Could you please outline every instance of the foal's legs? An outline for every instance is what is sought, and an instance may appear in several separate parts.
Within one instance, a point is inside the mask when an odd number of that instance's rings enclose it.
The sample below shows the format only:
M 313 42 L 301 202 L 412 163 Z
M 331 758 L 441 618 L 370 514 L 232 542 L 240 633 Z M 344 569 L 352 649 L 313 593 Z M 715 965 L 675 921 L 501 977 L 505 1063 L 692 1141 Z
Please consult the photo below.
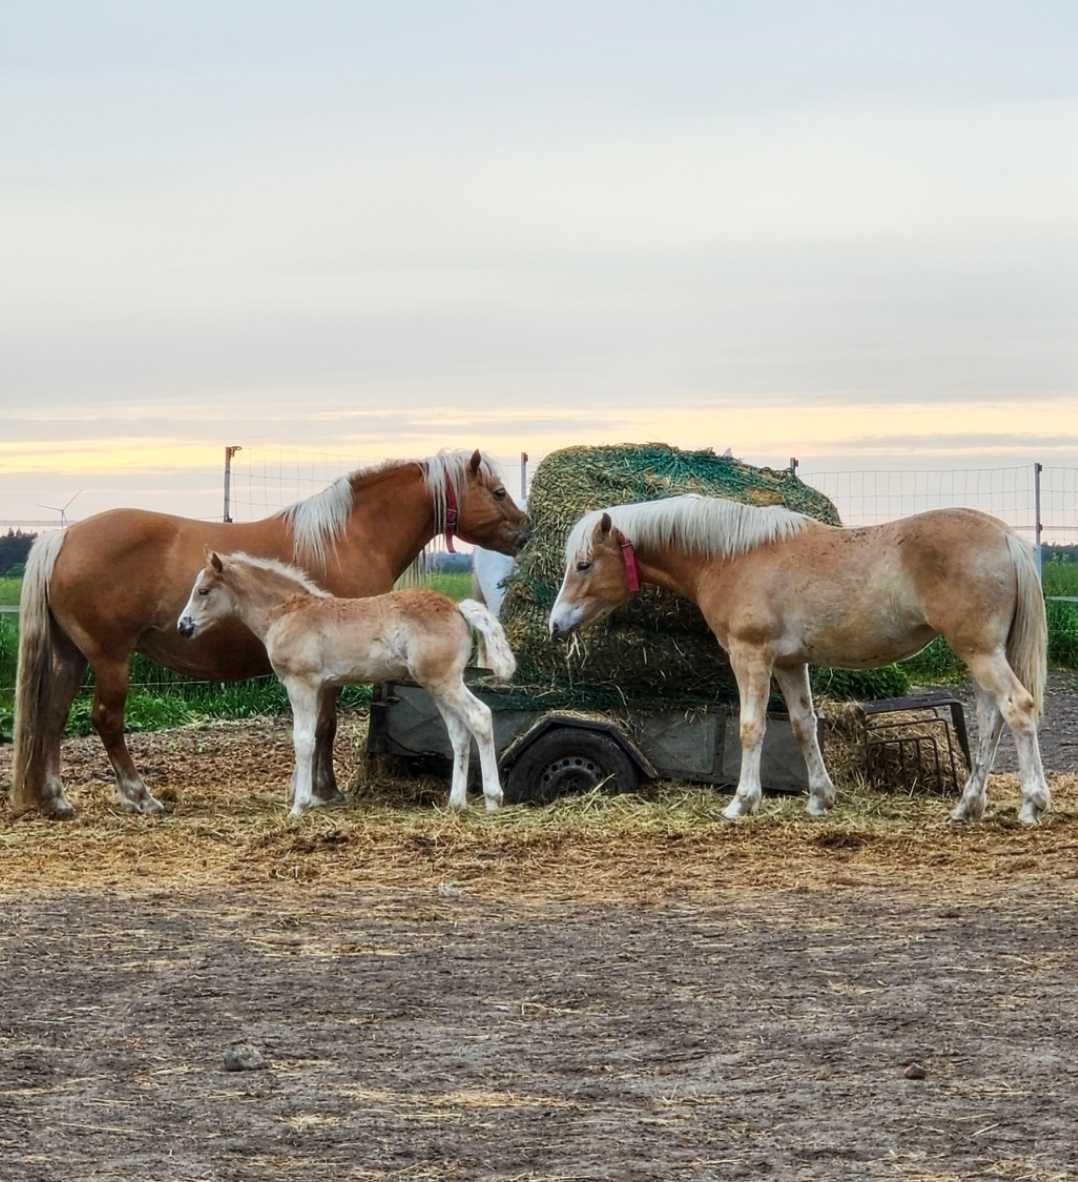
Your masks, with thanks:
M 995 701 L 996 706 L 1014 737 L 1018 760 L 1023 802 L 1017 815 L 1024 824 L 1035 824 L 1049 803 L 1050 794 L 1043 770 L 1037 737 L 1036 711 L 1032 696 L 1015 675 L 1002 651 L 991 654 L 967 656 L 961 653 L 975 680 Z
M 739 647 L 730 649 L 730 660 L 738 685 L 740 701 L 740 733 L 742 757 L 739 781 L 734 797 L 723 811 L 723 816 L 731 820 L 756 810 L 761 800 L 760 766 L 766 722 L 766 711 L 770 688 L 771 666 L 769 658 L 759 648 Z
M 295 757 L 295 768 L 293 776 L 293 800 L 290 815 L 297 818 L 312 804 L 312 781 L 319 692 L 318 686 L 299 679 L 289 679 L 284 683 L 291 704 L 293 715 L 293 738 Z
M 960 800 L 951 813 L 951 818 L 956 821 L 981 819 L 985 811 L 987 778 L 991 772 L 1003 726 L 1004 720 L 993 695 L 975 682 L 978 727 L 977 734 L 977 748 L 970 775 Z
M 432 692 L 434 702 L 446 725 L 453 752 L 453 765 L 449 807 L 458 811 L 467 807 L 467 790 L 470 759 L 471 736 L 462 719 L 450 705 Z
M 316 807 L 344 803 L 347 798 L 339 791 L 336 781 L 333 762 L 333 749 L 337 726 L 337 704 L 339 689 L 335 686 L 325 686 L 319 694 L 313 763 L 313 795 L 312 802 Z
M 125 654 L 123 658 L 100 655 L 90 658 L 95 677 L 95 691 L 92 712 L 92 723 L 103 743 L 115 773 L 118 797 L 122 808 L 127 811 L 151 814 L 163 811 L 163 805 L 150 794 L 135 767 L 124 738 L 124 715 L 129 679 L 129 656 Z
M 775 668 L 773 672 L 789 712 L 792 729 L 805 761 L 809 780 L 809 796 L 807 811 L 810 816 L 824 816 L 834 804 L 835 789 L 822 758 L 817 735 L 817 717 L 813 708 L 811 689 L 807 665 L 801 665 L 795 670 Z
M 485 802 L 488 811 L 493 811 L 501 805 L 503 797 L 497 766 L 497 758 L 493 740 L 493 727 L 491 709 L 467 689 L 459 675 L 456 684 L 440 690 L 443 700 L 460 718 L 467 729 L 475 739 L 479 751 Z

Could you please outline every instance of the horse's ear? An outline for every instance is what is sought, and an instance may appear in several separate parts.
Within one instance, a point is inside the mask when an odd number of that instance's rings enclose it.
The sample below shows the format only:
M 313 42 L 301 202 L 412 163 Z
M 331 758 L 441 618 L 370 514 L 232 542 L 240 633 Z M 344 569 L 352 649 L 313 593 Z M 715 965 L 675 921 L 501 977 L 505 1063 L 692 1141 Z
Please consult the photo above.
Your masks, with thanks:
M 220 557 L 215 551 L 211 551 L 209 555 L 209 561 L 214 570 L 219 574 L 223 572 L 223 564 Z
M 480 450 L 476 448 L 471 457 L 469 463 L 469 468 L 472 476 L 478 475 L 482 461 L 482 456 Z
M 609 513 L 604 512 L 600 520 L 599 525 L 600 532 L 605 535 L 609 533 L 612 527 L 612 521 Z

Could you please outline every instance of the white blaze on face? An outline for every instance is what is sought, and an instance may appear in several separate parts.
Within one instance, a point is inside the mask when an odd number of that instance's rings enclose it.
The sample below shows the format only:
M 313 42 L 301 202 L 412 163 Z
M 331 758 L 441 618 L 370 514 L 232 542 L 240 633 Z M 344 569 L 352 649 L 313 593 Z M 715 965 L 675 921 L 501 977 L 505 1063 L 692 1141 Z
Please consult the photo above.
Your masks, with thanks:
M 562 584 L 549 618 L 549 629 L 552 636 L 560 634 L 567 635 L 580 625 L 583 617 L 583 609 L 566 594 L 568 580 L 576 562 L 575 558 L 567 561 Z
M 206 572 L 200 571 L 195 581 L 187 602 L 180 614 L 177 621 L 177 629 L 184 635 L 192 635 L 198 623 L 196 618 L 198 601 L 197 593 Z

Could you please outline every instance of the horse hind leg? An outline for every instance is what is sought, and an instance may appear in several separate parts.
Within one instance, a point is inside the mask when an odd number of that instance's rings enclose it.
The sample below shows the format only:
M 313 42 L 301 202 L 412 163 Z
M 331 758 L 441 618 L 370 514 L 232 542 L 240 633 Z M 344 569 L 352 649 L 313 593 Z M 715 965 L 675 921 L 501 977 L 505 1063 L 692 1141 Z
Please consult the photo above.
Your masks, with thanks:
M 787 707 L 793 732 L 805 762 L 809 785 L 809 797 L 806 810 L 811 817 L 825 816 L 834 805 L 836 791 L 825 765 L 820 748 L 817 731 L 817 717 L 814 710 L 808 669 L 805 664 L 791 671 L 775 668 L 773 672 Z
M 1050 793 L 1044 774 L 1037 736 L 1036 708 L 1033 697 L 1017 678 L 1002 652 L 987 655 L 972 655 L 965 660 L 975 681 L 992 698 L 999 713 L 1014 737 L 1019 766 L 1019 776 L 1023 800 L 1017 817 L 1023 824 L 1035 824 L 1049 805 Z
M 434 702 L 446 726 L 453 753 L 453 762 L 449 806 L 453 810 L 464 810 L 467 806 L 467 793 L 470 758 L 471 737 L 467 728 L 456 710 L 439 696 L 432 694 Z
M 443 695 L 451 708 L 458 714 L 467 730 L 475 740 L 479 752 L 486 811 L 493 811 L 499 808 L 504 800 L 498 771 L 496 750 L 494 745 L 492 713 L 489 706 L 472 694 L 460 679 L 453 689 Z
M 978 820 L 983 816 L 987 801 L 987 781 L 992 769 L 1004 722 L 1003 716 L 996 703 L 995 697 L 979 684 L 975 683 L 977 718 L 978 722 L 977 747 L 971 771 L 960 800 L 950 814 L 952 821 Z
M 54 627 L 51 691 L 47 705 L 38 720 L 38 725 L 42 728 L 44 771 L 40 809 L 43 814 L 56 819 L 67 819 L 74 815 L 74 809 L 65 796 L 61 774 L 61 751 L 63 735 L 72 703 L 80 688 L 87 664 L 86 657 Z
M 137 771 L 126 744 L 124 733 L 124 719 L 129 677 L 129 660 L 127 656 L 121 659 L 101 656 L 91 660 L 95 676 L 95 691 L 92 712 L 92 723 L 106 750 L 115 775 L 119 803 L 125 811 L 152 814 L 163 811 L 163 805 L 150 794 Z

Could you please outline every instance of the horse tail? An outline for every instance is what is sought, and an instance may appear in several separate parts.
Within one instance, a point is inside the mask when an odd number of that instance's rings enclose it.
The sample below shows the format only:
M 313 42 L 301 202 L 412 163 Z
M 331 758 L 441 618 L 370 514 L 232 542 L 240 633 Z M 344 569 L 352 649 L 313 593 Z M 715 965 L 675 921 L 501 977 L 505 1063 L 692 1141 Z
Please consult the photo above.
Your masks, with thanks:
M 500 681 L 507 681 L 511 679 L 516 669 L 516 660 L 501 625 L 489 610 L 483 605 L 472 599 L 465 599 L 456 604 L 457 609 L 467 622 L 482 634 L 485 644 L 486 656 L 495 677 Z
M 1042 590 L 1031 548 L 1013 532 L 1007 532 L 1007 544 L 1017 579 L 1017 600 L 1006 647 L 1006 656 L 1015 675 L 1033 697 L 1037 716 L 1041 714 L 1046 679 L 1048 635 L 1045 604 Z
M 53 622 L 48 604 L 48 590 L 55 563 L 66 537 L 65 531 L 57 530 L 40 535 L 34 542 L 27 561 L 20 596 L 19 634 L 15 696 L 12 808 L 16 815 L 41 805 L 46 768 L 45 734 L 38 722 L 46 714 L 53 682 Z

